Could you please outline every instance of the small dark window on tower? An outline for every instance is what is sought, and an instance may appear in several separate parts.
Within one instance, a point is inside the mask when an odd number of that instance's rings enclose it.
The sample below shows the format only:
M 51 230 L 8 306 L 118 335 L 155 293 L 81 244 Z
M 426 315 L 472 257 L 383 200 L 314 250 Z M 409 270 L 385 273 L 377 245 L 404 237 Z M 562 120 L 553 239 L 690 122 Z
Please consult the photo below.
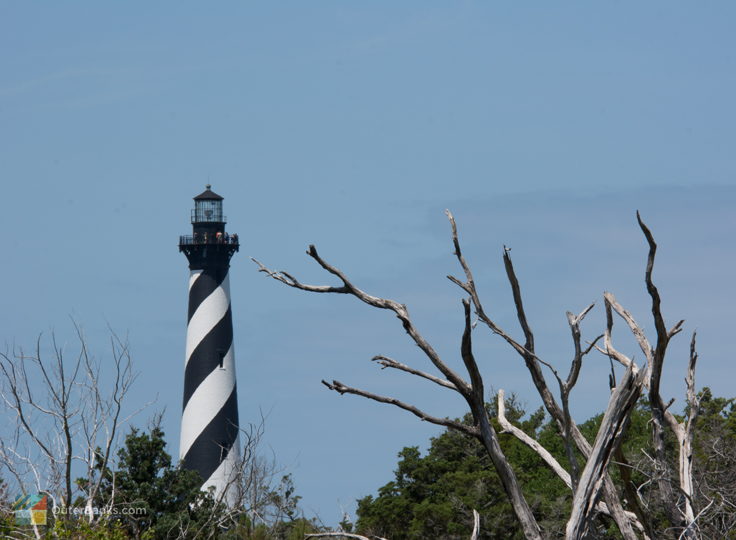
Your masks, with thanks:
M 217 349 L 217 352 L 219 360 L 219 366 L 217 366 L 221 369 L 224 369 L 224 360 L 226 353 L 227 352 L 223 349 Z

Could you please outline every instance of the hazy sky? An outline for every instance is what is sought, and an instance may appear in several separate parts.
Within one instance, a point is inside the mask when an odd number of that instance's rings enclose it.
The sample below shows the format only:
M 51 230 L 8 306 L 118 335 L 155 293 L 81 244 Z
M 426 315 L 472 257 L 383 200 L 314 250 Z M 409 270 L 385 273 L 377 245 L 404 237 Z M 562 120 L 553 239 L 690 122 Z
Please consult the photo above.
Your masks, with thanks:
M 736 40 L 734 3 L 610 2 L 268 2 L 17 2 L 0 0 L 0 174 L 3 191 L 2 339 L 7 345 L 32 344 L 38 333 L 51 331 L 72 344 L 71 314 L 104 359 L 107 325 L 130 338 L 139 375 L 130 407 L 157 397 L 157 402 L 133 421 L 141 427 L 162 408 L 170 452 L 177 454 L 183 374 L 188 268 L 176 245 L 179 234 L 188 234 L 191 200 L 209 181 L 224 198 L 229 232 L 238 232 L 243 247 L 232 263 L 231 280 L 241 423 L 267 418 L 264 449 L 293 474 L 306 511 L 334 524 L 356 501 L 391 479 L 397 453 L 404 445 L 425 445 L 439 430 L 388 406 L 329 392 L 319 380 L 333 379 L 412 402 L 439 416 L 461 416 L 465 410 L 459 398 L 404 375 L 380 370 L 368 360 L 381 353 L 429 370 L 394 318 L 347 297 L 312 295 L 289 289 L 258 274 L 250 256 L 315 283 L 335 283 L 303 253 L 310 242 L 368 292 L 406 302 L 419 327 L 450 364 L 460 369 L 461 294 L 444 276 L 456 272 L 444 209 L 451 208 L 488 309 L 511 334 L 519 335 L 500 256 L 504 244 L 511 246 L 541 355 L 565 370 L 572 351 L 564 312 L 599 304 L 582 329 L 589 339 L 603 330 L 601 292 L 609 289 L 651 331 L 643 273 L 647 247 L 634 219 L 638 208 L 661 244 L 655 275 L 669 325 L 684 317 L 686 334 L 677 338 L 667 365 L 665 392 L 681 410 L 688 334 L 698 328 L 701 354 L 697 382 L 720 395 L 735 395 L 732 351 L 736 217 Z M 516 392 L 531 410 L 540 403 L 519 360 L 508 348 L 478 327 L 477 354 L 490 388 Z M 606 406 L 608 360 L 591 354 L 573 396 L 576 416 L 582 420 Z M 642 357 L 619 325 L 616 336 L 627 353 Z

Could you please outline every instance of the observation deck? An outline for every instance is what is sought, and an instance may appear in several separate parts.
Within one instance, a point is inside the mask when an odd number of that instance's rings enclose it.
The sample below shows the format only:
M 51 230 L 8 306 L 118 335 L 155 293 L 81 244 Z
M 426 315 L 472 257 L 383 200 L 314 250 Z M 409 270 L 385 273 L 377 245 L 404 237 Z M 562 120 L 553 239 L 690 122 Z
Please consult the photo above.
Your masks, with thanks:
M 179 238 L 179 247 L 181 252 L 185 246 L 211 245 L 219 245 L 234 246 L 236 251 L 238 251 L 239 245 L 238 234 L 220 233 L 211 234 L 207 231 L 202 233 L 196 233 L 192 235 L 181 235 Z

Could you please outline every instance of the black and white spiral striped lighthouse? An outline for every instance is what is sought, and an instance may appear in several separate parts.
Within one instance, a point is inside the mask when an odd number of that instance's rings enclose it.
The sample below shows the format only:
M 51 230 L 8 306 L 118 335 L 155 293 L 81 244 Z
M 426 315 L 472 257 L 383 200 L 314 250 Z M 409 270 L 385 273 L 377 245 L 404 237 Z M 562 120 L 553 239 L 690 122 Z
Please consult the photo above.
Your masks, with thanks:
M 180 237 L 179 250 L 185 254 L 189 262 L 190 274 L 183 405 L 180 444 L 180 458 L 184 468 L 198 471 L 203 479 L 203 489 L 214 486 L 216 494 L 227 500 L 231 498 L 233 475 L 239 459 L 239 436 L 238 411 L 228 270 L 231 257 L 239 248 L 237 235 L 225 232 L 226 219 L 222 211 L 222 197 L 212 191 L 208 184 L 205 191 L 194 198 L 195 203 L 191 218 L 193 235 Z

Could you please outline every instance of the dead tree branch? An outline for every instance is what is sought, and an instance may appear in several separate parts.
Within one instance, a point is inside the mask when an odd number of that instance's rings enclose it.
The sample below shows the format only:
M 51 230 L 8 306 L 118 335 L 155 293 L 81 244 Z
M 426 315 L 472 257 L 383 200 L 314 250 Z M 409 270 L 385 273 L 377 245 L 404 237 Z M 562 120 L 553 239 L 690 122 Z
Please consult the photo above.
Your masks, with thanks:
M 345 385 L 339 381 L 335 380 L 329 382 L 322 380 L 321 382 L 328 388 L 341 394 L 351 394 L 356 395 L 379 402 L 390 404 L 410 412 L 419 418 L 424 421 L 458 430 L 476 438 L 479 436 L 479 431 L 475 428 L 447 418 L 440 418 L 432 416 L 412 405 L 403 402 L 397 399 L 383 396 Z
M 457 387 L 453 384 L 446 380 L 442 379 L 430 374 L 413 368 L 388 357 L 381 355 L 377 355 L 371 359 L 382 366 L 382 369 L 391 368 L 406 372 L 426 379 L 446 388 L 457 391 Z

